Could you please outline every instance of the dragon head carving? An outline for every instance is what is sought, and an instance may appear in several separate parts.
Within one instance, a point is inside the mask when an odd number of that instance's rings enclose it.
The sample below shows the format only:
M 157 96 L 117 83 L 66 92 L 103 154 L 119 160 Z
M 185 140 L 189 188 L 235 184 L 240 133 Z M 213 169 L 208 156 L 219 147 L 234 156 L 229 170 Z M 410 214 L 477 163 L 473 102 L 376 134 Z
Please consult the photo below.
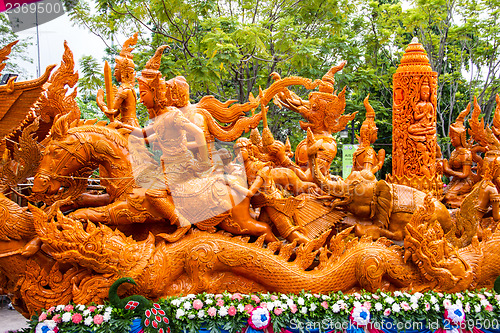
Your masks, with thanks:
M 457 250 L 445 237 L 445 235 L 439 223 L 431 218 L 434 211 L 434 206 L 432 203 L 432 196 L 428 194 L 425 198 L 423 206 L 419 207 L 406 227 L 406 236 L 404 241 L 405 251 L 405 261 L 409 258 L 415 263 L 424 277 L 436 288 L 446 292 L 455 292 L 466 289 L 470 286 L 473 280 L 473 272 L 471 267 L 460 255 Z
M 81 223 L 65 216 L 59 210 L 55 218 L 49 219 L 46 213 L 30 204 L 30 209 L 33 213 L 35 230 L 44 244 L 42 249 L 59 262 L 68 263 L 77 263 L 82 266 L 89 268 L 99 273 L 108 273 L 123 276 L 137 277 L 142 273 L 155 249 L 155 243 L 154 236 L 150 234 L 145 241 L 136 241 L 132 237 L 128 237 L 118 230 L 113 230 L 104 225 L 97 226 L 90 222 L 86 222 L 86 227 Z

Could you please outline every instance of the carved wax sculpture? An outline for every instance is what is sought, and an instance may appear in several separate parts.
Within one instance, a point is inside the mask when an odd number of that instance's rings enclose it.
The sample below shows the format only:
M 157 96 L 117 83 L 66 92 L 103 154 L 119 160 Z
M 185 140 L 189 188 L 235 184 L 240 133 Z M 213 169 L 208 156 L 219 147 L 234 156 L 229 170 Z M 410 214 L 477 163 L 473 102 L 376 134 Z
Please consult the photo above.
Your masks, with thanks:
M 0 287 L 11 296 L 14 306 L 26 316 L 57 304 L 103 302 L 108 296 L 108 289 L 118 278 L 131 277 L 138 286 L 125 285 L 119 296 L 139 294 L 153 300 L 171 295 L 206 292 L 244 292 L 268 291 L 288 293 L 369 290 L 445 291 L 451 292 L 492 286 L 499 273 L 500 231 L 495 229 L 500 202 L 496 188 L 500 164 L 493 153 L 500 145 L 490 129 L 478 120 L 479 106 L 475 103 L 471 126 L 472 136 L 486 153 L 480 165 L 483 178 L 464 200 L 460 209 L 452 218 L 442 203 L 416 189 L 375 179 L 371 168 L 353 172 L 345 181 L 320 170 L 329 155 L 319 156 L 329 145 L 332 128 L 341 128 L 343 108 L 330 120 L 323 116 L 334 111 L 321 98 L 331 101 L 341 98 L 323 90 L 312 95 L 306 113 L 308 137 L 303 146 L 311 167 L 302 170 L 290 159 L 295 153 L 291 146 L 275 140 L 267 124 L 267 104 L 275 97 L 288 101 L 290 85 L 302 85 L 309 90 L 332 83 L 327 79 L 313 81 L 297 77 L 278 79 L 246 104 L 221 103 L 212 97 L 202 99 L 204 106 L 193 104 L 211 134 L 238 135 L 251 128 L 257 118 L 265 120 L 262 136 L 255 129 L 249 138 L 237 138 L 233 148 L 207 150 L 207 133 L 184 113 L 181 106 L 172 103 L 176 84 L 164 80 L 159 70 L 163 47 L 159 48 L 138 77 L 141 102 L 148 108 L 151 124 L 144 128 L 116 120 L 110 123 L 81 119 L 74 92 L 67 92 L 76 81 L 71 52 L 65 44 L 64 60 L 51 77 L 51 85 L 40 97 L 36 106 L 38 114 L 57 114 L 48 137 L 40 147 L 35 141 L 37 121 L 29 122 L 19 140 L 19 153 L 3 156 L 1 178 L 2 191 L 14 186 L 19 179 L 34 176 L 33 194 L 27 199 L 46 203 L 43 209 L 18 204 L 0 192 Z M 86 191 L 88 177 L 97 169 L 104 190 L 97 195 Z M 412 136 L 428 135 L 425 121 L 420 122 L 411 116 Z M 212 113 L 240 109 L 223 126 Z M 367 105 L 368 120 L 360 136 L 374 139 L 372 128 L 372 113 Z M 430 109 L 425 92 L 412 100 L 423 109 Z M 144 143 L 161 150 L 160 163 L 153 158 Z M 244 110 L 260 106 L 260 112 L 245 117 Z M 196 157 L 188 148 L 193 141 L 197 146 Z M 482 222 L 492 218 L 495 225 L 490 227 Z M 29 98 L 21 95 L 17 98 L 22 105 Z M 322 134 L 313 135 L 314 128 L 323 128 Z M 392 242 L 404 242 L 404 250 Z M 347 218 L 356 225 L 347 228 Z M 26 109 L 8 110 L 25 114 Z M 80 207 L 74 211 L 67 211 L 67 207 Z M 182 79 L 175 78 L 187 89 Z M 9 94 L 5 85 L 0 90 Z
M 425 50 L 415 37 L 405 51 L 400 64 L 396 72 L 393 76 L 393 145 L 392 162 L 393 168 L 392 175 L 387 177 L 389 182 L 410 186 L 425 192 L 433 192 L 437 197 L 441 196 L 443 184 L 436 168 L 437 136 L 436 138 L 437 73 L 432 71 Z
M 453 177 L 445 189 L 443 202 L 450 208 L 459 208 L 466 195 L 471 192 L 474 183 L 474 176 L 472 172 L 472 153 L 466 138 L 466 130 L 464 126 L 465 117 L 470 113 L 470 104 L 465 111 L 461 112 L 454 123 L 450 125 L 450 135 L 451 143 L 455 148 L 450 157 L 449 161 L 443 159 L 443 167 L 444 175 Z
M 316 137 L 322 140 L 323 148 L 318 154 L 321 172 L 326 176 L 329 172 L 330 166 L 337 153 L 337 145 L 332 135 L 344 129 L 348 122 L 355 118 L 356 112 L 348 115 L 343 115 L 345 108 L 345 87 L 337 96 L 334 92 L 334 74 L 341 70 L 347 64 L 343 61 L 340 65 L 332 67 L 323 77 L 321 81 L 317 80 L 314 83 L 319 86 L 319 92 L 310 92 L 308 101 L 303 100 L 293 92 L 286 89 L 282 92 L 276 95 L 275 101 L 278 105 L 299 113 L 308 121 L 306 122 L 300 121 L 300 125 L 303 130 L 310 128 Z M 298 144 L 295 154 L 295 161 L 305 172 L 309 169 L 307 153 L 307 143 L 305 139 Z M 276 73 L 273 77 L 278 83 L 281 79 Z M 309 171 L 307 181 L 312 181 L 312 177 Z M 307 88 L 312 89 L 308 87 L 303 83 Z
M 366 118 L 361 126 L 359 140 L 359 146 L 353 156 L 353 166 L 352 171 L 356 171 L 367 170 L 374 174 L 382 168 L 385 157 L 385 150 L 383 149 L 379 150 L 378 155 L 371 146 L 377 139 L 377 128 L 374 120 L 375 118 L 375 113 L 368 100 L 369 95 L 364 99 L 364 103 L 366 110 Z
M 136 113 L 136 105 L 137 101 L 136 94 L 134 89 L 136 84 L 135 71 L 135 65 L 133 61 L 133 46 L 137 43 L 138 37 L 138 33 L 136 33 L 125 41 L 118 57 L 115 58 L 115 70 L 114 74 L 117 81 L 121 83 L 117 89 L 111 85 L 111 73 L 108 66 L 105 66 L 105 77 L 106 83 L 107 105 L 104 101 L 104 92 L 101 88 L 97 95 L 97 103 L 101 109 L 112 122 L 116 119 L 125 124 L 135 126 L 139 126 Z

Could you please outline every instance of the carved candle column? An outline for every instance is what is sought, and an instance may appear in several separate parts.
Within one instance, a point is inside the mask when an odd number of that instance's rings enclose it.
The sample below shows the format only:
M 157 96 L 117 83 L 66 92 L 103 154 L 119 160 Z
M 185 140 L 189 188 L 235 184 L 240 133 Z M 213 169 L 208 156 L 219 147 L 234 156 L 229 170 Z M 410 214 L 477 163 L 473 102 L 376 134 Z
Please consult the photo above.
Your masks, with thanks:
M 442 194 L 442 185 L 441 175 L 437 173 L 436 153 L 438 148 L 436 133 L 437 85 L 437 73 L 432 70 L 426 53 L 422 45 L 415 37 L 406 49 L 399 66 L 393 77 L 393 141 L 392 164 L 392 174 L 386 178 L 390 182 L 410 186 L 426 192 L 432 191 L 437 197 Z

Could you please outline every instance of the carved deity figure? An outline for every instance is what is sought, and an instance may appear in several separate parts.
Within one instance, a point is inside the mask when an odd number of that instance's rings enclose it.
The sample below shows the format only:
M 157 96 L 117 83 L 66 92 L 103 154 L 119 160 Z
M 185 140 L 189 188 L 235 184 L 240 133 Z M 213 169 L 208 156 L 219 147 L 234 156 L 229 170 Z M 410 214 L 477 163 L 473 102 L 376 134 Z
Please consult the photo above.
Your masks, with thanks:
M 120 85 L 115 93 L 110 90 L 106 93 L 111 95 L 110 100 L 111 105 L 105 105 L 103 101 L 103 90 L 99 90 L 97 103 L 112 123 L 116 119 L 125 124 L 132 126 L 139 126 L 136 113 L 136 106 L 137 100 L 134 88 L 136 83 L 135 72 L 135 65 L 133 61 L 132 46 L 137 43 L 138 33 L 135 33 L 133 36 L 126 40 L 118 57 L 115 58 L 116 65 L 114 75 Z
M 474 180 L 472 170 L 472 154 L 466 138 L 466 130 L 464 126 L 464 121 L 470 110 L 470 104 L 466 110 L 462 111 L 454 123 L 450 125 L 450 134 L 451 143 L 455 148 L 451 155 L 449 161 L 443 158 L 443 171 L 444 175 L 453 177 L 445 189 L 443 202 L 450 208 L 459 208 L 466 195 L 471 191 L 474 184 Z
M 340 65 L 332 67 L 327 74 L 324 75 L 319 85 L 319 91 L 310 93 L 307 101 L 303 100 L 294 93 L 287 89 L 275 96 L 275 102 L 279 105 L 301 114 L 308 122 L 300 121 L 300 125 L 303 130 L 310 128 L 316 137 L 323 140 L 323 148 L 318 154 L 318 161 L 321 172 L 325 175 L 329 174 L 329 169 L 331 164 L 337 153 L 337 144 L 332 134 L 340 131 L 345 128 L 346 124 L 354 118 L 356 113 L 347 115 L 343 115 L 345 108 L 345 87 L 337 96 L 334 92 L 334 74 L 343 68 L 347 64 L 343 61 Z M 309 167 L 307 153 L 307 141 L 303 140 L 297 146 L 295 153 L 295 161 L 305 172 Z M 307 180 L 312 181 L 312 176 Z
M 368 102 L 369 95 L 364 99 L 364 103 L 366 110 L 366 118 L 361 127 L 360 132 L 358 149 L 354 152 L 353 159 L 353 166 L 352 171 L 356 171 L 367 170 L 375 174 L 383 165 L 385 157 L 385 150 L 383 149 L 379 150 L 378 155 L 371 146 L 377 139 L 377 128 L 374 120 L 375 116 L 374 110 Z
M 431 155 L 427 146 L 428 137 L 436 135 L 435 112 L 434 105 L 430 102 L 431 90 L 428 78 L 426 77 L 423 81 L 420 88 L 420 99 L 414 109 L 414 122 L 408 128 L 409 137 L 416 143 L 416 147 L 418 151 L 422 152 L 422 159 L 420 165 L 421 170 L 426 177 L 431 177 L 432 174 L 429 168 Z

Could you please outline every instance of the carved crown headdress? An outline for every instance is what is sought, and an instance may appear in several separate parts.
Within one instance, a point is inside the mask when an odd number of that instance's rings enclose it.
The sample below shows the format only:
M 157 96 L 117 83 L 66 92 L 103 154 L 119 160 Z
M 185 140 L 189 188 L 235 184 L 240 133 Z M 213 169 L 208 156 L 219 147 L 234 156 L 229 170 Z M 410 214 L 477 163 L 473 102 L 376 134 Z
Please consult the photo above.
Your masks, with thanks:
M 132 46 L 136 45 L 138 38 L 138 31 L 134 35 L 126 40 L 119 55 L 115 59 L 116 64 L 121 72 L 126 73 L 133 72 L 135 66 L 133 60 L 133 56 L 132 52 L 134 48 Z
M 362 142 L 366 140 L 366 139 L 370 140 L 370 139 L 372 132 L 377 130 L 375 120 L 375 112 L 372 106 L 370 105 L 369 100 L 369 94 L 364 100 L 364 104 L 366 111 L 366 116 L 365 120 L 364 120 L 360 130 L 360 142 Z

